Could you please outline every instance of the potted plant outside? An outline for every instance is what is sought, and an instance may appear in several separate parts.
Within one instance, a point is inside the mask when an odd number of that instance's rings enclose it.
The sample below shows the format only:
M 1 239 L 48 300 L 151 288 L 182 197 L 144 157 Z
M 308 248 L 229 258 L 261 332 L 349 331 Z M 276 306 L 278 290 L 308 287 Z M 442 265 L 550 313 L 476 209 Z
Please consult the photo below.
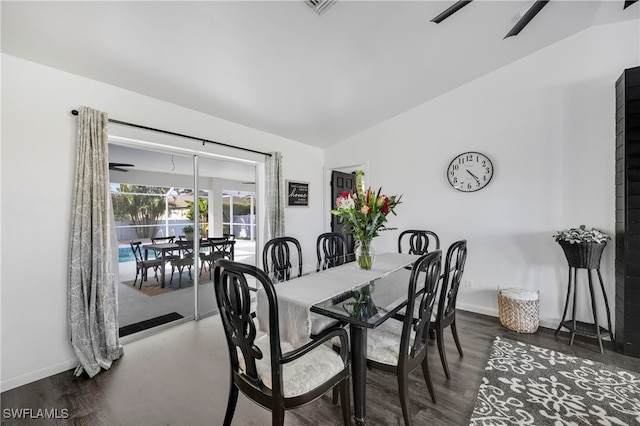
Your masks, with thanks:
M 577 228 L 570 228 L 559 231 L 553 236 L 562 248 L 564 252 L 570 267 L 593 269 L 599 268 L 602 253 L 610 237 L 601 231 L 594 228 L 587 229 L 585 225 L 581 225 Z
M 189 225 L 183 227 L 183 231 L 187 240 L 193 240 L 194 230 L 193 226 Z

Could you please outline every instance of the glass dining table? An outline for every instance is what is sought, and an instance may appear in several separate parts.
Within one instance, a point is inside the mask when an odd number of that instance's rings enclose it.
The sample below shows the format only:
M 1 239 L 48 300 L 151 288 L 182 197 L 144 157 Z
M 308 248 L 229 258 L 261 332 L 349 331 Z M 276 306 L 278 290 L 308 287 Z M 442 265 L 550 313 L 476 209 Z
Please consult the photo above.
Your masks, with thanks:
M 315 322 L 320 321 L 324 323 L 340 321 L 349 324 L 354 416 L 356 425 L 365 425 L 366 418 L 367 330 L 375 328 L 393 316 L 407 304 L 407 292 L 410 274 L 409 268 L 419 256 L 406 254 L 384 253 L 377 256 L 371 270 L 361 270 L 356 262 L 350 263 L 326 270 L 301 276 L 275 285 L 278 300 L 280 333 L 281 339 L 288 341 L 295 347 L 303 344 L 310 339 Z M 257 315 L 261 330 L 268 331 L 264 326 L 267 313 L 261 300 L 261 292 L 258 292 Z

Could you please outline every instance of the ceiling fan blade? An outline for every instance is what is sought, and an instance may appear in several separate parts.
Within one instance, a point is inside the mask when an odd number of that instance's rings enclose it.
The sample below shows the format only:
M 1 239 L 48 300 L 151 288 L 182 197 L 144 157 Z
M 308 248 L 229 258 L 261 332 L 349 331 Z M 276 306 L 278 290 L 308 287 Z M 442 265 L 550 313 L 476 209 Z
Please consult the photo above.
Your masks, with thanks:
M 537 0 L 529 9 L 509 32 L 504 38 L 505 39 L 509 37 L 517 35 L 533 18 L 544 6 L 546 6 L 549 0 Z
M 121 167 L 136 167 L 132 164 L 124 163 L 120 163 L 110 162 L 109 165 L 109 170 L 119 171 L 124 172 L 128 172 L 128 170 Z
M 453 14 L 471 2 L 473 0 L 459 0 L 443 12 L 431 20 L 431 22 L 439 23 Z

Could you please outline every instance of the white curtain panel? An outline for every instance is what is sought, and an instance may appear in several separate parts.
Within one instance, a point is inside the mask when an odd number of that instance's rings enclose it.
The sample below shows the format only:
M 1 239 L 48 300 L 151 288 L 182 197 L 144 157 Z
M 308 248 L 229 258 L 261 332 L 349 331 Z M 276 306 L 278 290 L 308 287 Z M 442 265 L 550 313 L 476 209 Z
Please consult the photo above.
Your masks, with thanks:
M 122 356 L 123 350 L 119 342 L 117 289 L 118 275 L 117 240 L 109 186 L 108 151 L 107 130 L 108 114 L 86 107 L 81 107 L 78 116 L 78 146 L 75 183 L 72 206 L 68 287 L 68 315 L 71 344 L 80 363 L 75 372 L 78 377 L 84 370 L 91 378 L 103 369 L 109 369 L 113 361 Z
M 284 218 L 284 205 L 285 201 L 284 184 L 282 174 L 282 156 L 280 152 L 270 152 L 271 156 L 267 157 L 265 166 L 266 172 L 266 193 L 268 232 L 267 240 L 285 235 Z

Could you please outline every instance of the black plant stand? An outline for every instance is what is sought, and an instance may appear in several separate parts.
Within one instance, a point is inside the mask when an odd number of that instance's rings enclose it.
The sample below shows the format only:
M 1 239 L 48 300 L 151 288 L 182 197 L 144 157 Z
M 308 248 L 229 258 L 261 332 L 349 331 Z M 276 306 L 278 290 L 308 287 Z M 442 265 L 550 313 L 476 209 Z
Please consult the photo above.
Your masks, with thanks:
M 614 339 L 610 315 L 610 309 L 600 270 L 600 259 L 606 243 L 591 243 L 571 244 L 561 241 L 559 243 L 563 249 L 567 258 L 569 265 L 569 271 L 567 297 L 561 322 L 554 334 L 556 335 L 563 326 L 570 331 L 570 345 L 572 345 L 576 334 L 591 337 L 597 338 L 601 353 L 604 353 L 602 342 L 602 338 L 609 335 L 613 343 Z M 593 324 L 576 320 L 577 273 L 577 269 L 585 269 L 587 273 L 592 312 L 594 320 Z M 596 270 L 604 300 L 607 313 L 608 329 L 601 326 L 598 323 L 597 311 L 592 276 L 594 270 Z M 573 286 L 572 319 L 566 320 L 566 316 L 570 301 L 572 286 Z

